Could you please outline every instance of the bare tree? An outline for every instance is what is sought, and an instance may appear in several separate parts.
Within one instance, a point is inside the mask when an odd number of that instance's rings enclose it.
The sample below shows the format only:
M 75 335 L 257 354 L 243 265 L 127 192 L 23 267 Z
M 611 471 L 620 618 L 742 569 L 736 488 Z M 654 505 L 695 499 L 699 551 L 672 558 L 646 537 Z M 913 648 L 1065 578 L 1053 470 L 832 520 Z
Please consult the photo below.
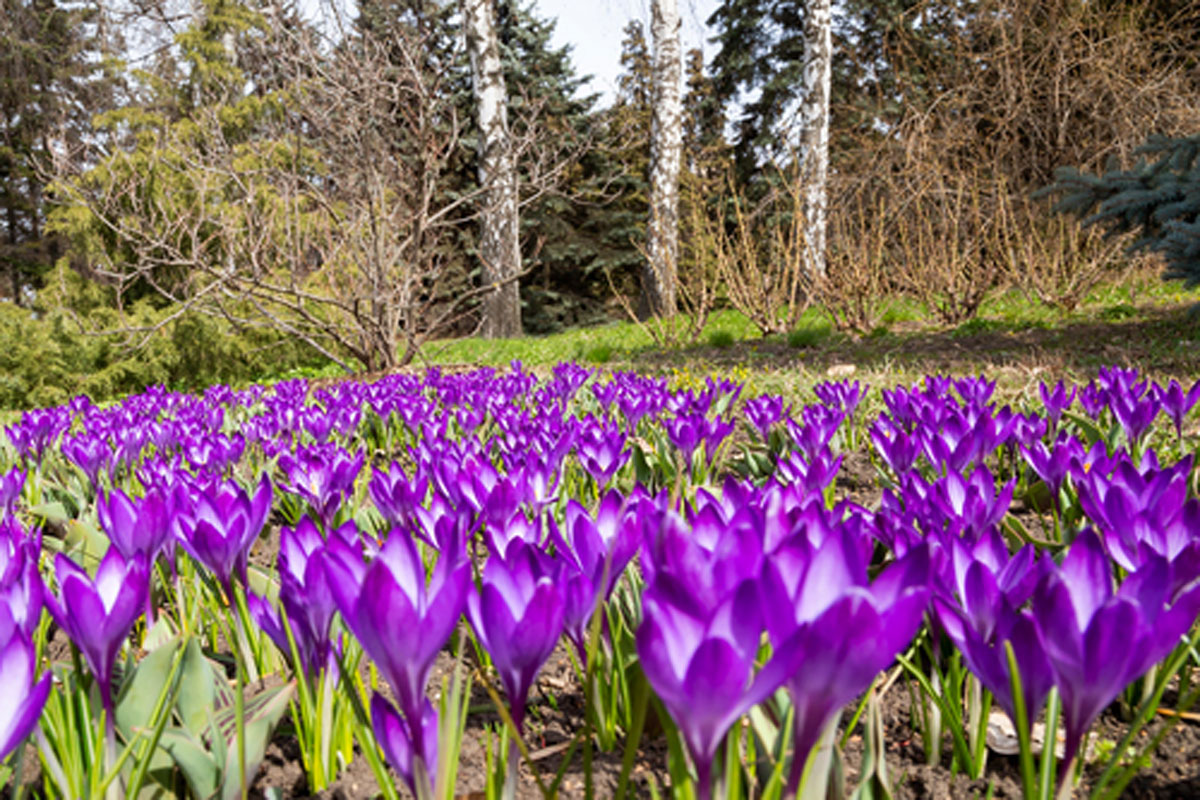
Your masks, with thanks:
M 826 271 L 827 183 L 829 158 L 830 102 L 832 63 L 832 21 L 831 0 L 810 0 L 807 5 L 804 26 L 803 81 L 799 111 L 802 178 L 805 186 L 804 214 L 805 218 L 806 268 L 811 278 L 823 277 Z
M 522 270 L 519 240 L 518 183 L 512 138 L 508 123 L 506 90 L 495 24 L 495 10 L 492 0 L 463 0 L 462 5 L 480 133 L 479 152 L 479 181 L 485 192 L 484 205 L 480 215 L 479 257 L 482 263 L 482 284 L 485 290 L 482 333 L 489 338 L 519 337 L 522 332 L 520 299 L 517 278 Z
M 652 4 L 652 36 L 653 42 L 651 152 L 650 169 L 650 215 L 647 232 L 647 257 L 644 263 L 642 286 L 646 311 L 655 316 L 670 316 L 676 312 L 678 247 L 679 181 L 683 133 L 683 122 L 681 98 L 682 66 L 680 35 L 680 19 L 676 0 L 655 0 Z
M 493 276 L 493 283 L 472 289 L 466 264 L 450 243 L 449 233 L 472 221 L 478 194 L 446 191 L 450 162 L 460 142 L 453 92 L 443 85 L 451 70 L 431 65 L 423 33 L 398 25 L 387 42 L 364 36 L 344 38 L 334 47 L 272 18 L 268 38 L 281 88 L 261 95 L 252 92 L 231 104 L 197 108 L 187 119 L 172 123 L 151 115 L 135 116 L 139 145 L 115 152 L 95 168 L 61 176 L 55 188 L 63 204 L 56 224 L 70 235 L 93 273 L 118 285 L 118 295 L 149 287 L 176 304 L 163 325 L 186 313 L 217 314 L 237 326 L 270 328 L 305 343 L 346 368 L 386 369 L 412 359 L 427 337 L 464 313 L 477 297 L 515 286 L 515 276 Z M 554 180 L 557 169 L 534 170 L 534 180 Z M 130 329 L 146 338 L 155 330 Z

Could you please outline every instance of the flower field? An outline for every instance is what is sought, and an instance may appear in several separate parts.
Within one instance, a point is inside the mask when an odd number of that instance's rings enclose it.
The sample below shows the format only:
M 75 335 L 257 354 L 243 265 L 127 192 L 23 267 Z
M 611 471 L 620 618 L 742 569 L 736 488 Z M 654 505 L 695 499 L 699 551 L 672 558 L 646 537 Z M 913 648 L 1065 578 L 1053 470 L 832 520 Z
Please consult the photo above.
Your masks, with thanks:
M 0 697 L 0 778 L 14 795 L 67 798 L 284 796 L 261 779 L 271 744 L 294 739 L 308 792 L 327 791 L 352 764 L 366 762 L 382 796 L 445 800 L 529 796 L 725 798 L 892 797 L 898 773 L 884 698 L 908 693 L 910 737 L 928 763 L 986 784 L 1006 768 L 1025 798 L 1119 797 L 1200 697 L 1200 503 L 1187 427 L 1200 387 L 1150 381 L 1133 370 L 1106 367 L 1087 385 L 1045 384 L 1018 404 L 1000 404 L 987 377 L 927 376 L 921 385 L 871 388 L 849 380 L 821 383 L 802 401 L 752 394 L 738 381 L 713 377 L 681 387 L 663 379 L 560 364 L 542 379 L 513 362 L 512 369 L 396 376 L 313 388 L 301 380 L 238 391 L 215 385 L 199 397 L 153 389 L 101 409 L 82 396 L 61 407 L 24 412 L 0 448 Z M 556 701 L 538 688 L 539 672 L 558 653 L 584 706 L 579 726 L 547 749 L 538 709 Z M 460 774 L 468 728 L 483 713 L 481 776 Z M 1102 716 L 1120 721 L 1119 741 L 1089 735 Z M 867 473 L 853 497 L 840 479 L 851 460 Z M 862 746 L 850 781 L 842 751 L 852 737 Z M 661 756 L 648 772 L 641 763 L 651 742 Z M 569 767 L 583 776 L 581 787 L 563 781 Z

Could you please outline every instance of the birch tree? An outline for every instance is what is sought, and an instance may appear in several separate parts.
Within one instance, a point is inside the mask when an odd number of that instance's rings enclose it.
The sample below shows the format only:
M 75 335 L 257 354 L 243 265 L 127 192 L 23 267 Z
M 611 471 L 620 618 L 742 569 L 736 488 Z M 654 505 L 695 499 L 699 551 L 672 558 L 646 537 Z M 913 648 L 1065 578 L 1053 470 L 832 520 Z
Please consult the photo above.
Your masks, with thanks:
M 805 236 L 806 240 L 805 266 L 810 278 L 823 276 L 826 271 L 827 186 L 829 155 L 829 138 L 832 47 L 832 23 L 831 0 L 809 0 L 804 26 L 803 83 L 799 112 L 801 160 L 801 176 L 804 187 Z
M 681 95 L 682 67 L 680 36 L 680 19 L 676 0 L 654 0 L 652 7 L 653 64 L 652 69 L 653 98 L 652 105 L 650 180 L 650 213 L 647 236 L 647 257 L 643 270 L 643 291 L 646 310 L 654 316 L 671 316 L 676 310 L 678 243 L 678 191 L 683 132 Z
M 495 21 L 495 11 L 492 0 L 461 0 L 480 132 L 479 149 L 479 180 L 484 192 L 483 208 L 480 215 L 480 235 L 478 251 L 482 266 L 482 284 L 484 288 L 482 334 L 489 338 L 517 337 L 522 334 L 521 311 L 518 278 L 522 269 L 519 244 L 518 187 L 515 160 L 507 116 L 506 91 Z

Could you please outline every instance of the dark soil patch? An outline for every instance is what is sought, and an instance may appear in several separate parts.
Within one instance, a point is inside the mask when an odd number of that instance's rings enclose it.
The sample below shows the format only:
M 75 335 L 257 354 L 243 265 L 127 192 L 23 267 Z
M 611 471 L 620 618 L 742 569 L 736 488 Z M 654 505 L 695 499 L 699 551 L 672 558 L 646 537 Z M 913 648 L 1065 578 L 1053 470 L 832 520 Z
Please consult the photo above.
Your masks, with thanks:
M 887 770 L 896 800 L 957 800 L 974 797 L 1021 798 L 1021 785 L 1018 758 L 989 752 L 985 776 L 977 781 L 949 770 L 950 744 L 947 736 L 939 764 L 928 765 L 919 735 L 911 724 L 909 696 L 902 682 L 895 683 L 881 700 L 886 735 Z M 573 734 L 582 727 L 583 701 L 572 676 L 568 692 L 558 688 L 571 669 L 561 647 L 540 677 L 532 699 L 528 742 L 543 780 L 549 785 Z M 1140 771 L 1121 796 L 1147 800 L 1200 797 L 1200 727 L 1184 721 L 1168 734 L 1149 768 Z M 252 796 L 265 798 L 267 789 L 274 789 L 273 796 L 287 799 L 313 797 L 323 800 L 354 800 L 376 797 L 379 791 L 365 759 L 359 755 L 331 789 L 316 795 L 307 794 L 295 739 L 281 736 L 271 745 Z M 480 689 L 471 700 L 479 711 L 470 714 L 459 769 L 458 797 L 467 800 L 482 798 L 485 780 L 484 729 L 501 721 L 495 711 L 482 709 L 488 696 Z M 644 740 L 631 780 L 630 797 L 649 797 L 648 781 L 653 780 L 660 789 L 669 785 L 666 740 L 660 735 Z M 613 798 L 621 766 L 620 743 L 613 753 L 596 753 L 592 764 L 596 798 Z M 842 756 L 847 788 L 856 787 L 864 753 L 860 730 L 851 736 Z M 563 798 L 584 798 L 582 756 L 577 753 L 568 767 L 558 795 Z M 1125 734 L 1126 726 L 1109 712 L 1093 727 L 1092 740 L 1113 745 Z M 1074 796 L 1086 798 L 1102 770 L 1102 762 L 1088 764 Z M 527 767 L 523 765 L 517 796 L 523 800 L 542 797 Z M 1167 721 L 1160 717 L 1140 738 L 1143 744 Z M 449 668 L 448 655 L 438 669 Z

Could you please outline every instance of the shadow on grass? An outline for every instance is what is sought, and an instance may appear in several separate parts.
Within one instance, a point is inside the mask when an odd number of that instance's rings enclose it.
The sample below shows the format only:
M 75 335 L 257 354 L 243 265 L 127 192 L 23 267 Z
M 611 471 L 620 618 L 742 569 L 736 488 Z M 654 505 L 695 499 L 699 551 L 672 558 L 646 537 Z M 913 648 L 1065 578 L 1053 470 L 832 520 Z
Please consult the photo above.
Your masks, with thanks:
M 1084 379 L 1093 376 L 1099 367 L 1111 364 L 1134 366 L 1153 374 L 1187 376 L 1200 374 L 1200 316 L 1191 313 L 1191 304 L 1168 307 L 1145 307 L 1128 318 L 1069 321 L 1053 326 L 1013 323 L 980 319 L 949 330 L 920 329 L 916 324 L 865 337 L 833 336 L 810 347 L 796 348 L 779 339 L 740 341 L 726 348 L 697 347 L 675 352 L 648 351 L 630 355 L 634 368 L 658 369 L 696 361 L 718 366 L 740 364 L 756 369 L 785 369 L 801 365 L 810 370 L 824 370 L 839 364 L 852 364 L 861 371 L 937 372 L 963 374 L 1005 367 L 1043 368 L 1052 373 Z

